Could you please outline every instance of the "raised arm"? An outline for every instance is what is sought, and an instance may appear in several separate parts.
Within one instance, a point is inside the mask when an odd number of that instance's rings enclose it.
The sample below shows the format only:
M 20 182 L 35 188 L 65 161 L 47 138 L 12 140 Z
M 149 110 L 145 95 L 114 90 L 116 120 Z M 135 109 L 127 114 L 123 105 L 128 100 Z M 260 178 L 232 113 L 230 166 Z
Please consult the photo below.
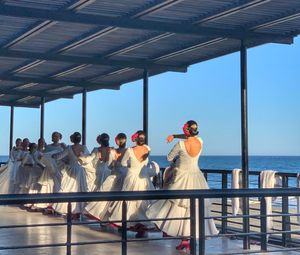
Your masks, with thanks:
M 60 160 L 68 156 L 68 149 L 65 149 L 65 150 L 59 153 L 53 154 L 52 157 L 53 158 L 57 160 Z
M 167 136 L 167 143 L 168 143 L 172 142 L 175 138 L 178 139 L 186 139 L 187 138 L 185 134 L 174 134 Z
M 180 145 L 178 142 L 172 149 L 169 153 L 167 157 L 167 160 L 170 162 L 172 162 L 176 156 L 177 157 L 179 154 L 180 149 Z

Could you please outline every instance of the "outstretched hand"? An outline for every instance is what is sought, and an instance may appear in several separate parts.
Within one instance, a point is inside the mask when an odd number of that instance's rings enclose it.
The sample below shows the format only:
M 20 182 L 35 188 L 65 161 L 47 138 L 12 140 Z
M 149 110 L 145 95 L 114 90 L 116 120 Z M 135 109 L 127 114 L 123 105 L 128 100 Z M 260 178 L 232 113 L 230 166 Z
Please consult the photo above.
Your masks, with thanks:
M 171 143 L 174 139 L 174 136 L 173 135 L 169 135 L 166 140 L 167 140 L 167 143 Z

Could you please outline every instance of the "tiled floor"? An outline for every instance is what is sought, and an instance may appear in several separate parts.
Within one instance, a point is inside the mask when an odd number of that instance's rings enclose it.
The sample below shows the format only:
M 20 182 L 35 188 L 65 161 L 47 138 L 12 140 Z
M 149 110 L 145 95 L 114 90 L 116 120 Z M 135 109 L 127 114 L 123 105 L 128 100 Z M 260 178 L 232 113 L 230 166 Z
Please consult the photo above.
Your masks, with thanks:
M 13 250 L 1 250 L 2 247 L 14 246 L 31 245 L 35 244 L 39 245 L 59 243 L 66 243 L 66 226 L 53 226 L 51 227 L 42 227 L 20 228 L 8 229 L 10 228 L 0 228 L 0 255 L 66 255 L 66 247 L 37 248 L 33 248 Z M 1 217 L 0 226 L 10 225 L 29 224 L 63 223 L 65 220 L 61 217 L 44 215 L 40 213 L 27 212 L 16 207 L 2 206 L 0 210 Z M 134 238 L 134 233 L 128 231 L 128 238 L 141 241 L 128 243 L 128 254 L 131 255 L 141 254 L 145 255 L 152 254 L 170 255 L 185 254 L 185 251 L 176 251 L 175 247 L 179 241 L 176 240 L 148 241 L 143 241 Z M 107 228 L 106 229 L 100 228 L 99 223 L 87 226 L 73 226 L 72 233 L 72 242 L 96 241 L 103 240 L 120 240 L 120 234 L 115 230 Z M 231 240 L 220 238 L 214 238 L 206 241 L 206 254 L 210 255 L 217 254 L 237 254 L 242 251 L 242 242 L 238 240 Z M 79 245 L 72 247 L 72 255 L 102 255 L 106 254 L 113 255 L 121 254 L 121 245 L 118 243 L 110 244 Z M 267 254 L 299 254 L 299 252 L 271 252 Z M 149 233 L 148 238 L 161 237 L 161 233 Z M 258 245 L 252 245 L 252 251 L 254 252 L 260 248 Z M 276 247 L 270 247 L 270 251 L 276 249 Z

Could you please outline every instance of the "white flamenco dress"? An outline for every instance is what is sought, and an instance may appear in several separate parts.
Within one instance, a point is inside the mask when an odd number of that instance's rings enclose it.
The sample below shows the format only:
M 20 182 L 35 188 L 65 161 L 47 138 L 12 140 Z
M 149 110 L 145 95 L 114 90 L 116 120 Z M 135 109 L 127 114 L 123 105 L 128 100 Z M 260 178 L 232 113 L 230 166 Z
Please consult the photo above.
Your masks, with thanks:
M 99 148 L 94 148 L 91 154 L 89 155 L 79 157 L 80 161 L 81 162 L 83 167 L 85 168 L 87 176 L 88 190 L 91 191 L 99 191 L 101 186 L 109 175 L 111 174 L 111 170 L 109 167 L 112 161 L 110 154 L 107 162 L 99 160 Z
M 87 192 L 88 190 L 87 180 L 85 168 L 78 163 L 78 158 L 75 154 L 71 146 L 67 146 L 67 148 L 61 153 L 56 156 L 57 161 L 58 160 L 68 157 L 69 165 L 65 167 L 62 177 L 61 187 L 59 192 Z M 67 203 L 56 203 L 51 207 L 57 212 L 61 214 L 67 214 Z M 71 204 L 72 209 L 71 210 L 72 214 L 81 213 L 86 203 L 75 202 Z M 84 150 L 83 154 L 86 155 L 89 153 L 86 147 L 84 145 Z
M 61 153 L 65 150 L 59 145 L 56 146 L 52 145 L 47 145 L 41 159 L 40 160 L 41 163 L 45 165 L 45 169 L 42 174 L 38 182 L 42 187 L 41 188 L 40 193 L 54 193 L 59 191 L 60 189 L 60 185 L 62 173 L 61 172 L 65 165 L 64 164 L 61 160 L 57 160 L 53 158 L 52 159 L 52 155 L 60 153 Z
M 112 158 L 112 154 L 110 153 L 109 152 L 108 161 L 104 161 L 99 159 L 98 152 L 99 152 L 99 148 L 94 148 L 91 154 L 90 160 L 91 158 L 93 163 L 95 170 L 96 168 L 96 173 L 95 186 L 93 187 L 93 191 L 99 190 L 100 188 L 107 178 L 107 177 L 111 175 L 111 170 L 109 167 L 113 159 Z
M 172 179 L 168 186 L 168 190 L 205 189 L 209 189 L 208 185 L 205 178 L 198 165 L 198 161 L 201 151 L 195 157 L 191 157 L 186 150 L 184 141 L 181 141 L 175 145 L 168 156 L 168 161 L 172 162 L 175 157 L 178 156 Z M 171 199 L 169 200 L 159 200 L 152 204 L 147 211 L 147 216 L 152 219 L 159 218 L 169 218 L 190 217 L 190 204 L 188 199 Z M 174 220 L 170 221 L 166 220 L 164 221 L 158 221 L 154 223 L 164 232 L 172 236 L 190 236 L 190 220 Z M 206 235 L 215 235 L 219 233 L 212 218 L 207 220 L 205 220 L 205 227 Z M 205 203 L 205 217 L 210 217 L 210 203 L 206 198 Z M 198 211 L 196 202 L 196 216 Z M 202 145 L 202 140 L 198 138 L 201 143 Z
M 10 194 L 15 193 L 16 173 L 21 164 L 22 154 L 23 156 L 22 150 L 19 150 L 15 148 L 13 148 L 10 154 L 10 157 L 7 163 L 7 164 L 4 165 L 0 167 L 0 194 Z
M 120 161 L 114 160 L 116 156 L 115 150 L 111 150 L 109 157 L 109 161 L 107 163 L 107 167 L 111 167 L 111 175 L 108 176 L 98 190 L 95 191 L 102 192 L 117 191 L 121 191 L 125 177 L 129 168 L 122 166 Z M 88 214 L 93 216 L 95 218 L 101 220 L 107 212 L 108 207 L 112 203 L 109 201 L 94 201 L 96 202 L 91 202 L 86 206 L 85 210 Z
M 128 167 L 128 171 L 123 183 L 122 191 L 137 191 L 154 190 L 154 187 L 149 176 L 149 168 L 147 167 L 148 159 L 141 161 L 138 160 L 135 155 L 133 149 L 128 148 L 123 157 L 121 164 L 124 167 Z M 148 206 L 150 205 L 150 201 L 144 200 L 139 200 L 135 201 L 127 201 L 127 220 L 140 220 L 147 219 L 145 213 Z M 111 202 L 111 204 L 109 207 L 103 220 L 118 221 L 122 219 L 122 201 Z M 151 222 L 141 222 L 148 227 L 153 226 Z M 133 226 L 137 224 L 137 222 L 128 223 L 128 226 Z M 116 223 L 116 225 L 120 225 L 120 223 Z M 150 152 L 150 149 L 147 145 L 147 147 Z

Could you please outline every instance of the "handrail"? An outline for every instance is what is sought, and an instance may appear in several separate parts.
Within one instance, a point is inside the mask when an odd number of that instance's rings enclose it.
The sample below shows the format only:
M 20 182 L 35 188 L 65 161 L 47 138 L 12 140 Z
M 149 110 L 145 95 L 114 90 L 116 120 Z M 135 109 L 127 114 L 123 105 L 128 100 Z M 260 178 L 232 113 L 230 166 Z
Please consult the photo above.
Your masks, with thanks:
M 0 195 L 0 205 L 7 205 L 16 204 L 52 202 L 53 203 L 68 202 L 111 201 L 134 200 L 146 200 L 171 199 L 204 198 L 202 199 L 211 198 L 217 198 L 250 197 L 256 197 L 263 198 L 261 197 L 296 196 L 300 196 L 300 188 L 285 188 L 263 189 L 256 189 L 222 189 L 178 190 L 164 190 L 142 191 L 130 191 L 98 192 L 89 192 L 67 193 L 43 194 L 28 194 Z
M 201 169 L 201 171 L 205 173 L 220 174 L 224 173 L 228 174 L 232 174 L 232 170 L 218 169 Z M 281 176 L 293 177 L 297 177 L 297 173 L 283 172 L 276 172 L 276 175 Z M 262 171 L 253 170 L 249 171 L 249 176 L 251 175 L 255 175 L 259 176 L 260 174 L 264 169 L 260 170 Z M 300 168 L 299 171 L 300 173 Z

